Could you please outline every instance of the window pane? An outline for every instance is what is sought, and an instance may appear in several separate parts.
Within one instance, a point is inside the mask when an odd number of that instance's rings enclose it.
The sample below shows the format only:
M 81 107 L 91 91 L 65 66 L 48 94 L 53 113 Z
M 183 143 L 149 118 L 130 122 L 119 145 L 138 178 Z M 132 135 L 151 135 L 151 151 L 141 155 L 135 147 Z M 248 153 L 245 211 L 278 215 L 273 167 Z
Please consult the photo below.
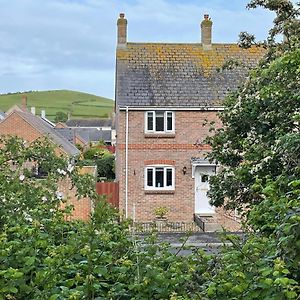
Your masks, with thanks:
M 167 130 L 173 131 L 172 130 L 172 113 L 171 112 L 167 112 Z
M 155 171 L 155 176 L 156 174 L 155 181 L 155 186 L 158 187 L 164 187 L 164 182 L 163 184 L 164 178 L 163 180 L 164 176 L 164 169 L 162 168 L 156 168 Z
M 153 186 L 153 169 L 147 169 L 147 186 Z
M 164 112 L 156 112 L 156 131 L 164 131 Z
M 153 127 L 153 112 L 148 112 L 147 115 L 147 130 L 151 130 L 155 129 Z
M 167 179 L 166 186 L 172 186 L 172 169 L 168 169 L 166 170 L 167 174 Z

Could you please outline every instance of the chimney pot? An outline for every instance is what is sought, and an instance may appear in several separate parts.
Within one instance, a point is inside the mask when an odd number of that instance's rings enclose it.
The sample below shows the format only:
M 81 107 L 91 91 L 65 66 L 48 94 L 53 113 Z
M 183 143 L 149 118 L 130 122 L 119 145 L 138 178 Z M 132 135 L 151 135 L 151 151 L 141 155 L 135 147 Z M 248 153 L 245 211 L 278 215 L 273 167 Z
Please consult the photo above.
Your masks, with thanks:
M 31 107 L 31 112 L 34 116 L 36 114 L 36 110 L 35 107 Z
M 127 39 L 127 20 L 124 13 L 120 13 L 119 18 L 117 22 L 117 47 L 119 48 L 126 47 Z
M 211 50 L 212 48 L 212 22 L 210 19 L 208 14 L 204 14 L 204 19 L 201 23 L 201 41 L 203 49 L 204 50 Z
M 46 117 L 46 113 L 45 110 L 41 110 L 41 117 L 44 118 Z

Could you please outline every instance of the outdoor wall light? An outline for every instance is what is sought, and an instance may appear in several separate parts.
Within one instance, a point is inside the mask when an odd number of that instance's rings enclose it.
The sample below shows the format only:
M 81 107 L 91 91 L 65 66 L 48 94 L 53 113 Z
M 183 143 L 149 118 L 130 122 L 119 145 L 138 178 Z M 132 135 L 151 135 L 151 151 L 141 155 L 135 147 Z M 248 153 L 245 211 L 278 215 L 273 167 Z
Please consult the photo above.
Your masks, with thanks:
M 185 165 L 182 169 L 183 176 L 184 175 L 185 175 L 187 171 L 187 167 Z

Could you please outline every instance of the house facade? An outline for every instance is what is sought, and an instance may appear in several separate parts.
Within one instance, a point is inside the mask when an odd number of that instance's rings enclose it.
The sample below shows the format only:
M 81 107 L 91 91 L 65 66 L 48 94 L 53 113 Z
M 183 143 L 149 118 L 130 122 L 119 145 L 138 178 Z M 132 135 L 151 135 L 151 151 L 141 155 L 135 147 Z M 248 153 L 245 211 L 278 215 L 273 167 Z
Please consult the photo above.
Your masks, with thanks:
M 223 109 L 222 104 L 226 95 L 237 88 L 244 80 L 249 69 L 255 66 L 264 53 L 261 48 L 240 49 L 237 44 L 212 44 L 212 22 L 206 14 L 201 24 L 201 42 L 184 44 L 172 43 L 127 43 L 127 21 L 122 13 L 117 24 L 118 28 L 116 59 L 116 128 L 117 132 L 116 173 L 119 189 L 120 210 L 125 216 L 139 222 L 154 220 L 154 210 L 159 207 L 167 207 L 168 211 L 167 217 L 171 221 L 192 221 L 196 215 L 202 217 L 204 221 L 219 224 L 233 230 L 238 226 L 236 216 L 211 206 L 207 194 L 209 187 L 209 177 L 217 171 L 217 165 L 208 161 L 205 157 L 210 148 L 204 141 L 210 133 L 210 124 L 214 124 L 217 128 L 222 126 L 217 114 Z M 237 61 L 235 68 L 223 69 L 224 64 Z
M 80 151 L 75 147 L 76 146 L 58 133 L 52 125 L 41 117 L 35 115 L 27 110 L 26 106 L 26 97 L 23 95 L 22 102 L 22 106 L 15 106 L 8 111 L 0 122 L 0 136 L 16 136 L 22 138 L 29 144 L 38 139 L 46 137 L 53 143 L 55 153 L 59 156 L 63 156 L 71 160 L 80 155 Z M 58 184 L 59 191 L 65 196 L 63 196 L 67 203 L 74 206 L 74 209 L 69 219 L 74 219 L 89 220 L 93 208 L 91 200 L 88 198 L 77 199 L 76 191 L 69 179 L 63 179 Z M 84 167 L 80 172 L 85 172 L 95 176 L 95 168 L 88 167 Z

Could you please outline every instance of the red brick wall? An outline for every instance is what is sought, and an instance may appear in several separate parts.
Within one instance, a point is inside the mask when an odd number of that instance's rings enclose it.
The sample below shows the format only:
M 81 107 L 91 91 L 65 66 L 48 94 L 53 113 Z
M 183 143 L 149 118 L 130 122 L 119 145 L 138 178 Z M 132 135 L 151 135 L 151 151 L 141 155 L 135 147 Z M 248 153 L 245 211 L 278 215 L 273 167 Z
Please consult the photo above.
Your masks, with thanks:
M 87 221 L 90 219 L 90 215 L 92 210 L 92 203 L 90 199 L 88 198 L 82 198 L 78 199 L 76 196 L 76 188 L 72 187 L 70 180 L 66 179 L 60 182 L 58 186 L 60 192 L 64 193 L 63 194 L 64 199 L 67 200 L 67 205 L 72 205 L 74 206 L 74 210 L 72 211 L 72 215 L 67 217 L 67 219 L 72 220 L 77 219 L 85 221 Z
M 202 142 L 209 133 L 210 122 L 215 122 L 216 126 L 220 128 L 221 124 L 215 111 L 175 111 L 175 135 L 165 138 L 162 135 L 150 137 L 144 133 L 145 115 L 145 111 L 129 111 L 128 178 L 128 217 L 135 219 L 137 221 L 149 221 L 154 219 L 154 208 L 161 206 L 168 206 L 169 212 L 167 216 L 170 221 L 192 221 L 194 214 L 194 204 L 195 200 L 194 183 L 192 176 L 192 168 L 190 159 L 193 157 L 204 157 L 207 152 L 211 149 Z M 175 166 L 175 191 L 162 193 L 144 191 L 144 172 L 145 166 L 151 164 L 166 164 Z M 119 181 L 119 191 L 120 211 L 125 213 L 125 111 L 117 111 L 117 137 L 116 170 L 117 181 Z M 236 222 L 228 218 L 222 209 L 217 209 L 216 214 L 216 218 L 221 224 L 230 229 L 236 229 Z M 188 168 L 185 176 L 182 171 L 183 167 Z
M 13 112 L 5 119 L 0 123 L 0 135 L 12 135 L 20 137 L 29 142 L 31 142 L 41 137 L 41 134 L 36 130 L 15 112 Z
M 17 136 L 24 139 L 26 141 L 30 143 L 37 139 L 42 137 L 42 134 L 28 123 L 16 112 L 12 112 L 11 114 L 0 123 L 0 135 L 10 135 Z M 54 149 L 57 155 L 66 155 L 66 153 L 62 151 L 63 150 L 58 147 Z

